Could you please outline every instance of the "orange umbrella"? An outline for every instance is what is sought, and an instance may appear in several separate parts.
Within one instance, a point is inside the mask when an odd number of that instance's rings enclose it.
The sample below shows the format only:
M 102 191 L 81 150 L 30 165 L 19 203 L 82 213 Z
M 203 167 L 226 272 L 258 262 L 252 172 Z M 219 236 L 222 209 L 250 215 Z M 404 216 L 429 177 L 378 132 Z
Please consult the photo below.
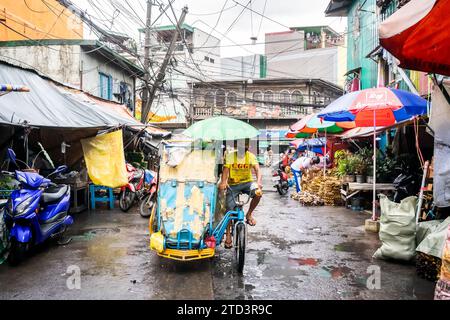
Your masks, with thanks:
M 336 122 L 336 125 L 341 128 L 346 129 L 352 129 L 356 127 L 356 125 L 354 121 L 349 121 L 347 122 Z

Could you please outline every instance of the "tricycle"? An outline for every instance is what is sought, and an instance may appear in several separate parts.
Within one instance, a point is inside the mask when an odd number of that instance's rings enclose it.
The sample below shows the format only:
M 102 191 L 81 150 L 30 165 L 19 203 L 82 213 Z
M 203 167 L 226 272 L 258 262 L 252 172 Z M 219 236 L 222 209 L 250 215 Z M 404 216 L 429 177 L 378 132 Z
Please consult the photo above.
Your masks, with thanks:
M 240 194 L 234 194 L 235 208 L 227 211 L 224 206 L 219 204 L 219 199 L 224 199 L 224 194 L 218 190 L 218 174 L 222 148 L 214 145 L 195 147 L 192 142 L 164 142 L 161 148 L 161 158 L 158 175 L 157 202 L 152 211 L 149 222 L 150 236 L 150 246 L 160 257 L 181 261 L 189 261 L 212 258 L 215 254 L 216 249 L 223 240 L 227 227 L 231 223 L 235 257 L 235 262 L 238 272 L 242 273 L 245 261 L 246 231 L 245 216 L 243 208 L 250 198 Z M 228 187 L 227 192 L 232 192 Z

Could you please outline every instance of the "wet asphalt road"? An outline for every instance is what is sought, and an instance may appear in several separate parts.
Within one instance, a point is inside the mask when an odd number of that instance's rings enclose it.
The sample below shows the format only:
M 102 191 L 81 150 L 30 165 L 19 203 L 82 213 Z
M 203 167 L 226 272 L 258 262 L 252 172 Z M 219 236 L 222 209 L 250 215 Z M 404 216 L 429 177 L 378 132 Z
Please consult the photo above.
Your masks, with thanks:
M 29 259 L 17 267 L 0 265 L 0 299 L 250 299 L 433 299 L 434 284 L 416 276 L 414 266 L 376 260 L 372 260 L 371 256 L 380 245 L 377 234 L 365 233 L 363 224 L 368 215 L 341 208 L 323 207 L 304 208 L 288 197 L 281 197 L 273 191 L 267 175 L 263 199 L 255 214 L 258 224 L 254 227 L 249 227 L 246 263 L 243 276 L 234 271 L 232 250 L 218 248 L 216 257 L 211 260 L 183 263 L 162 259 L 149 249 L 148 221 L 140 217 L 136 211 L 124 214 L 119 211 L 99 210 L 95 212 L 74 215 L 75 223 L 70 232 L 73 236 L 72 242 L 64 247 L 49 243 L 36 250 Z M 381 289 L 368 289 L 366 284 L 369 277 L 368 268 L 380 267 Z M 67 284 L 77 267 L 80 271 L 80 289 L 68 289 Z

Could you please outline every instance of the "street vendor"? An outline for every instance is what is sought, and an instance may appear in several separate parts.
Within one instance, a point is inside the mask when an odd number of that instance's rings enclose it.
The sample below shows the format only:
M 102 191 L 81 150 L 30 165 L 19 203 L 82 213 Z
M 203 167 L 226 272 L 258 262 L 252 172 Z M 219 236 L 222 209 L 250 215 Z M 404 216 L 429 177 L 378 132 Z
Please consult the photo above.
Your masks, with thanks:
M 298 193 L 299 192 L 301 191 L 300 183 L 301 179 L 302 171 L 306 170 L 310 168 L 314 165 L 320 163 L 320 158 L 316 156 L 311 158 L 312 157 L 301 156 L 303 157 L 300 157 L 292 163 L 291 167 L 291 171 L 293 172 L 296 185 L 296 189 Z
M 249 141 L 247 138 L 244 143 L 241 141 L 234 141 L 236 151 L 226 154 L 219 190 L 226 190 L 229 185 L 232 192 L 227 192 L 226 197 L 227 210 L 234 210 L 236 206 L 232 195 L 241 192 L 249 195 L 252 199 L 246 216 L 246 223 L 252 226 L 256 226 L 256 221 L 253 217 L 253 212 L 260 201 L 261 197 L 261 193 L 256 192 L 257 189 L 262 190 L 262 175 L 260 169 L 259 164 L 255 155 L 249 151 Z M 231 226 L 229 224 L 226 233 L 225 248 L 232 248 Z M 256 176 L 256 185 L 255 185 L 252 174 L 252 169 Z

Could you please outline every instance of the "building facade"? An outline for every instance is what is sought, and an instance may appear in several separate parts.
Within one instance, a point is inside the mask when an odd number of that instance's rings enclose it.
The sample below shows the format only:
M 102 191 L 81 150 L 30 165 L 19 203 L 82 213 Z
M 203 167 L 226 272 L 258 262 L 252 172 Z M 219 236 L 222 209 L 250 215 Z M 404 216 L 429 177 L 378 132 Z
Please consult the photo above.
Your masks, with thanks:
M 263 79 L 267 77 L 267 56 L 260 54 L 254 54 L 254 55 L 234 57 L 222 58 L 221 61 L 221 74 L 219 80 L 225 80 L 248 79 Z
M 3 25 L 0 25 L 0 40 L 5 41 L 10 41 L 50 39 L 84 39 L 84 26 L 80 19 L 69 10 L 54 0 L 46 1 L 30 1 L 2 0 L 0 4 L 0 19 Z
M 84 91 L 97 97 L 127 105 L 131 112 L 135 110 L 136 79 L 143 76 L 144 72 L 136 63 L 126 58 L 118 43 L 133 49 L 133 40 L 127 36 L 112 32 L 105 31 L 101 38 L 94 40 L 88 40 L 87 26 L 77 15 L 57 1 L 37 1 L 29 2 L 4 0 L 0 6 L 0 59 L 14 65 L 33 69 L 43 75 L 70 86 Z
M 335 84 L 319 79 L 260 79 L 251 81 L 228 81 L 198 82 L 192 83 L 193 89 L 193 97 L 191 104 L 192 121 L 198 121 L 212 116 L 223 115 L 243 120 L 262 130 L 277 129 L 285 129 L 292 123 L 308 114 L 319 111 L 327 105 L 342 95 L 342 89 Z
M 166 75 L 165 82 L 158 95 L 152 104 L 150 112 L 165 117 L 173 117 L 173 119 L 160 124 L 169 128 L 181 128 L 186 127 L 188 123 L 191 88 L 188 83 L 192 82 L 192 78 L 201 81 L 212 81 L 220 78 L 221 72 L 220 45 L 220 40 L 208 33 L 184 23 L 178 31 L 175 25 L 159 26 L 152 30 L 150 45 L 151 68 L 154 72 L 158 72 L 173 37 L 177 35 L 176 45 L 169 65 L 165 72 Z M 145 39 L 145 30 L 141 28 L 139 41 L 140 45 L 140 53 L 143 55 Z
M 343 76 L 347 69 L 345 51 L 345 44 L 343 36 L 327 26 L 311 26 L 307 27 L 293 27 L 290 31 L 271 33 L 265 34 L 265 54 L 267 58 L 267 78 L 310 78 L 321 79 L 342 86 L 343 84 Z
M 31 68 L 48 77 L 103 99 L 120 103 L 127 105 L 131 112 L 134 111 L 135 103 L 136 79 L 143 76 L 144 71 L 136 65 L 102 43 L 95 40 L 42 40 L 38 42 L 25 40 L 17 41 L 0 41 L 0 59 L 23 68 Z
M 390 86 L 419 93 L 421 95 L 426 95 L 428 90 L 428 80 L 425 74 L 417 71 L 403 70 L 397 66 L 394 58 L 385 50 L 380 45 L 379 41 L 378 28 L 380 23 L 409 1 L 410 0 L 333 0 L 329 4 L 325 12 L 328 17 L 347 17 L 348 24 L 347 29 L 347 71 L 344 78 L 344 88 L 346 92 L 380 86 Z

